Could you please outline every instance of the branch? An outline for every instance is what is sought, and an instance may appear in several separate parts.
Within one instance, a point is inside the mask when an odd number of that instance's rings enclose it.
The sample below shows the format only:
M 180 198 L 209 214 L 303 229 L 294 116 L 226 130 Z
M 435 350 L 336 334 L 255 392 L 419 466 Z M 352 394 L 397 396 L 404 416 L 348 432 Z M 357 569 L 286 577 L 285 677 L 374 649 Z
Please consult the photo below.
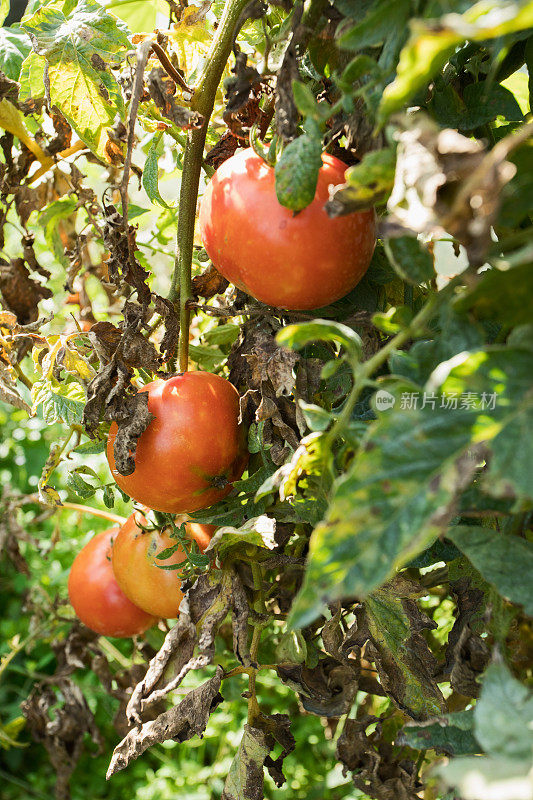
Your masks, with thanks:
M 175 266 L 168 297 L 174 303 L 179 295 L 180 311 L 179 369 L 183 372 L 187 371 L 188 365 L 190 311 L 188 302 L 192 297 L 191 274 L 196 208 L 203 153 L 209 121 L 213 110 L 216 93 L 233 44 L 237 22 L 249 0 L 226 0 L 223 13 L 202 73 L 194 90 L 191 107 L 202 115 L 204 122 L 200 129 L 189 131 L 184 155 L 180 194 Z

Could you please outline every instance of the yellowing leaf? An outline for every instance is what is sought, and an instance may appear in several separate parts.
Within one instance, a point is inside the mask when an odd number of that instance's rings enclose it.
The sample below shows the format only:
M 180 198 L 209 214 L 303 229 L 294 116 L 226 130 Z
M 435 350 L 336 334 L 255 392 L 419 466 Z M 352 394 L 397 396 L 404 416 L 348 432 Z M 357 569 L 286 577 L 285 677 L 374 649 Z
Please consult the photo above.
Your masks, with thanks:
M 62 10 L 55 6 L 43 6 L 22 25 L 31 38 L 34 51 L 24 62 L 24 91 L 34 92 L 39 79 L 44 83 L 47 77 L 49 82 L 51 103 L 58 107 L 87 146 L 99 155 L 104 156 L 104 149 L 107 139 L 105 128 L 111 127 L 117 114 L 123 114 L 123 103 L 116 79 L 109 66 L 119 64 L 130 46 L 126 30 L 122 23 L 91 0 L 81 0 L 72 13 L 66 13 L 65 4 Z

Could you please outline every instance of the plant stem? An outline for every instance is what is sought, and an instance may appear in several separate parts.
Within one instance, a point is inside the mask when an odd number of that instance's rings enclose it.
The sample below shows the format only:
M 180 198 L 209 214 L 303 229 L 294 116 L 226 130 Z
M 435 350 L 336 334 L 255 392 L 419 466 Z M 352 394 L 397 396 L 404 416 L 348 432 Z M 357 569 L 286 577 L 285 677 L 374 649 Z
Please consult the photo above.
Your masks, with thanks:
M 190 310 L 187 303 L 192 297 L 191 274 L 196 208 L 205 141 L 209 122 L 213 110 L 216 93 L 233 44 L 235 28 L 241 14 L 249 0 L 226 0 L 223 13 L 209 52 L 204 69 L 198 80 L 191 103 L 191 108 L 199 112 L 204 118 L 202 128 L 189 131 L 185 148 L 180 193 L 175 265 L 169 295 L 170 301 L 175 302 L 179 293 L 180 313 L 179 368 L 181 372 L 187 371 L 188 363 Z
M 354 372 L 354 385 L 336 421 L 326 435 L 324 449 L 327 453 L 335 441 L 342 433 L 349 423 L 352 412 L 364 388 L 371 383 L 370 378 L 387 360 L 390 354 L 401 347 L 418 334 L 418 333 L 434 315 L 437 308 L 448 295 L 452 293 L 456 285 L 461 281 L 461 276 L 457 276 L 441 291 L 432 295 L 420 311 L 406 328 L 397 334 L 373 356 L 365 362 L 352 365 Z
M 81 513 L 85 513 L 108 520 L 117 524 L 122 525 L 126 522 L 126 518 L 112 513 L 108 511 L 97 509 L 92 507 L 70 502 L 63 502 L 58 508 L 57 510 L 68 509 L 77 511 Z
M 19 364 L 14 365 L 14 370 L 18 378 L 27 388 L 31 390 L 33 386 L 32 382 L 28 378 L 22 370 Z

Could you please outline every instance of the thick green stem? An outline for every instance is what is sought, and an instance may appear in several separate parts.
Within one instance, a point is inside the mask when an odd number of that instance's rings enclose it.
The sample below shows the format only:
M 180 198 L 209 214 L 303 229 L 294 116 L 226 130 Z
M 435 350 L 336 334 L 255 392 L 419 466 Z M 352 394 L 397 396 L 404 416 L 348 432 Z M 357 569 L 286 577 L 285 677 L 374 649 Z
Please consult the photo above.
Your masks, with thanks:
M 438 307 L 446 297 L 454 291 L 455 287 L 461 280 L 461 275 L 449 282 L 446 288 L 435 294 L 431 295 L 428 301 L 405 329 L 401 331 L 373 356 L 365 362 L 354 364 L 354 385 L 336 421 L 326 435 L 324 450 L 327 453 L 335 441 L 343 432 L 349 423 L 352 412 L 365 386 L 369 385 L 371 377 L 387 360 L 393 351 L 398 349 L 419 334 L 420 330 L 430 321 Z
M 217 90 L 232 47 L 236 25 L 249 0 L 226 0 L 226 4 L 203 71 L 198 80 L 191 103 L 191 108 L 199 112 L 204 118 L 203 127 L 189 132 L 185 148 L 180 193 L 175 267 L 168 299 L 176 301 L 179 293 L 180 313 L 179 368 L 182 372 L 187 371 L 188 365 L 190 311 L 188 303 L 192 297 L 191 274 L 196 208 L 205 141 L 210 117 L 212 113 Z

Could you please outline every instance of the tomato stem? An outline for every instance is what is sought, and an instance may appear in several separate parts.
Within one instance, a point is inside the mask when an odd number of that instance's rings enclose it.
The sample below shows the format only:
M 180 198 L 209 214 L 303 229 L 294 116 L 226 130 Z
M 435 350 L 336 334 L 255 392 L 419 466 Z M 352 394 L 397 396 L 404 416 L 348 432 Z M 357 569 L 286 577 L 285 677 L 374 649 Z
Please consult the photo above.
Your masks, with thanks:
M 75 503 L 67 502 L 62 502 L 62 504 L 56 508 L 59 510 L 66 509 L 77 511 L 81 513 L 85 513 L 108 520 L 117 524 L 122 525 L 126 522 L 126 518 L 112 513 L 111 512 Z
M 169 295 L 171 301 L 176 302 L 179 294 L 180 320 L 180 330 L 178 355 L 180 373 L 188 370 L 190 309 L 188 303 L 192 298 L 192 281 L 191 276 L 195 221 L 198 190 L 203 158 L 203 153 L 209 120 L 213 110 L 216 93 L 233 44 L 236 25 L 249 0 L 226 0 L 222 16 L 205 63 L 205 67 L 198 80 L 191 102 L 191 108 L 199 112 L 204 120 L 201 128 L 189 131 L 185 147 L 180 193 L 175 265 Z

